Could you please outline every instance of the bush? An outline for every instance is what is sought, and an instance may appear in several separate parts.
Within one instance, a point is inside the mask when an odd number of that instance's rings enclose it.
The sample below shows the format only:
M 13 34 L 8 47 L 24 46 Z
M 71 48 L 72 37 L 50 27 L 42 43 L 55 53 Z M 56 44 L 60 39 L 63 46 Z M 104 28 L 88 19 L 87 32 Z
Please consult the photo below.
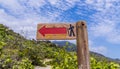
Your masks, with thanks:
M 22 60 L 17 62 L 16 60 L 14 64 L 12 68 L 13 69 L 34 69 L 34 66 L 33 66 L 31 61 L 27 58 L 23 58 Z

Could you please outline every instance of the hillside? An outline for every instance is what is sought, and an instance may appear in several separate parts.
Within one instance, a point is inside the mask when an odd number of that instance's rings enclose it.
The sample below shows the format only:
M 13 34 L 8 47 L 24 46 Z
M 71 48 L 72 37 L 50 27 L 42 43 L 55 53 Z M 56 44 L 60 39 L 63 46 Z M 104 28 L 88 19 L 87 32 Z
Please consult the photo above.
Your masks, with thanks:
M 67 50 L 70 51 L 76 51 L 76 45 L 70 42 L 66 41 L 55 41 L 51 42 L 54 43 L 60 47 L 66 46 L 67 43 L 68 47 Z M 120 64 L 120 59 L 113 59 L 105 56 L 99 53 L 94 52 L 90 51 L 91 58 L 92 57 L 94 57 L 99 60 L 100 59 L 101 60 L 102 59 L 106 59 L 106 60 L 115 62 Z
M 0 69 L 34 69 L 35 66 L 41 66 L 46 67 L 44 66 L 48 65 L 52 66 L 52 69 L 77 69 L 77 59 L 76 52 L 74 51 L 76 48 L 73 50 L 74 44 L 68 42 L 60 43 L 66 45 L 64 47 L 60 47 L 60 46 L 50 42 L 51 41 L 43 41 L 29 40 L 25 38 L 19 34 L 11 30 L 7 27 L 1 24 L 0 25 Z M 103 58 L 95 58 L 97 57 L 101 57 L 96 55 L 97 53 L 90 52 L 94 55 L 91 56 L 91 68 L 96 69 L 114 69 L 112 68 L 116 69 L 120 66 L 115 62 L 106 60 L 108 59 L 107 58 L 105 59 L 104 60 L 104 56 L 100 56 L 103 57 Z M 51 61 L 47 62 L 46 63 L 45 59 L 51 59 Z M 55 43 L 57 43 L 56 41 Z M 105 66 L 107 67 L 104 67 Z
M 6 69 L 10 68 L 10 69 L 12 68 L 17 69 L 16 66 L 18 66 L 18 68 L 19 69 L 19 67 L 22 68 L 20 67 L 27 69 L 25 68 L 30 69 L 26 67 L 34 68 L 34 64 L 36 67 L 37 65 L 40 66 L 45 66 L 46 64 L 44 63 L 44 59 L 49 58 L 55 57 L 50 54 L 53 54 L 53 50 L 54 52 L 57 50 L 54 50 L 56 46 L 52 43 L 48 41 L 41 41 L 29 40 L 25 38 L 19 34 L 14 32 L 7 27 L 1 24 L 0 25 L 0 69 L 3 68 L 1 69 Z M 28 62 L 28 65 L 24 63 Z
M 65 50 L 70 51 L 76 51 L 77 49 L 76 50 L 76 45 L 67 41 L 53 41 L 52 43 L 56 44 L 57 46 L 62 47 L 67 46 L 67 49 Z

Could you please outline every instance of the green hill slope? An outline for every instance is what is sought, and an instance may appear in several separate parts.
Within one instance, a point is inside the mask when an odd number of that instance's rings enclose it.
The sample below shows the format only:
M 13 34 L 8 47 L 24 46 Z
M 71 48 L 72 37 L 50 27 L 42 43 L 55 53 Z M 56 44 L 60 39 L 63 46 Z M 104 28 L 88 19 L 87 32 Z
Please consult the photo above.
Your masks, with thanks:
M 97 59 L 98 60 L 103 60 L 106 59 L 104 60 L 115 62 L 120 64 L 120 59 L 114 59 L 110 58 L 98 53 L 90 51 L 91 58 L 92 57 L 93 57 Z M 55 41 L 51 42 L 54 43 L 60 47 L 62 47 L 66 45 L 67 42 L 68 48 L 65 50 L 70 51 L 76 51 L 77 49 L 76 50 L 76 45 L 70 42 L 66 41 Z
M 23 66 L 25 69 L 27 69 L 25 68 L 30 69 L 27 67 L 34 68 L 33 65 L 37 65 L 44 66 L 46 65 L 42 62 L 44 62 L 43 60 L 47 58 L 51 58 L 55 56 L 50 55 L 54 53 L 53 52 L 56 46 L 50 42 L 48 41 L 45 42 L 43 41 L 28 40 L 24 38 L 24 37 L 19 34 L 14 32 L 1 24 L 0 25 L 0 69 L 3 68 L 1 69 L 5 69 L 12 68 L 17 69 L 16 66 L 21 67 Z M 24 63 L 28 62 L 29 62 L 28 65 L 24 64 Z
M 34 66 L 42 66 L 51 65 L 52 67 L 52 69 L 77 69 L 77 59 L 76 52 L 72 51 L 68 51 L 65 49 L 69 46 L 66 46 L 60 47 L 49 41 L 41 41 L 29 40 L 25 38 L 19 34 L 14 32 L 8 28 L 1 24 L 0 25 L 0 69 L 34 69 Z M 91 56 L 91 68 L 94 69 L 118 69 L 119 65 L 115 62 L 112 62 L 105 59 L 104 61 L 103 58 L 95 58 L 95 56 Z M 51 61 L 47 62 L 43 61 L 46 59 L 51 59 Z

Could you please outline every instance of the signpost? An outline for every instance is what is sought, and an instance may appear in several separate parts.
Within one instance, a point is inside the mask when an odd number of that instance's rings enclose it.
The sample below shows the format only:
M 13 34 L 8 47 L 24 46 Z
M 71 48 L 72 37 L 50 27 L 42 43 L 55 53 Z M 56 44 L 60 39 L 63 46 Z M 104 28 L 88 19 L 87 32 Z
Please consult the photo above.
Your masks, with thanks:
M 37 40 L 67 40 L 76 39 L 77 41 L 77 49 L 78 65 L 78 69 L 90 69 L 89 53 L 88 42 L 88 36 L 86 23 L 84 21 L 80 21 L 75 24 L 61 24 L 63 23 L 59 24 L 38 24 L 37 31 Z
M 84 21 L 80 21 L 76 23 L 76 29 L 77 27 L 76 31 L 77 35 L 77 40 L 76 38 L 77 42 L 77 50 L 78 64 L 78 69 L 90 69 L 90 63 L 89 58 L 89 54 L 88 41 L 88 36 L 86 23 Z
M 72 39 L 76 39 L 76 25 L 74 24 L 38 24 L 37 36 L 37 40 L 61 40 Z

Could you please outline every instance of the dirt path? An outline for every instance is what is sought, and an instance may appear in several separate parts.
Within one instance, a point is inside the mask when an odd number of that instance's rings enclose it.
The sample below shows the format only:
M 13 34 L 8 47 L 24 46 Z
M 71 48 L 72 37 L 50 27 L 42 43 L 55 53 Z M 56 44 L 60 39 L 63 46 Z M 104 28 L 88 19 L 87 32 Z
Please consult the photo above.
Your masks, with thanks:
M 52 66 L 48 65 L 45 67 L 35 66 L 35 69 L 51 69 L 51 67 Z M 45 63 L 53 60 L 51 59 L 44 59 L 44 63 Z
M 35 65 L 35 69 L 51 69 L 51 66 L 44 67 L 36 66 Z

